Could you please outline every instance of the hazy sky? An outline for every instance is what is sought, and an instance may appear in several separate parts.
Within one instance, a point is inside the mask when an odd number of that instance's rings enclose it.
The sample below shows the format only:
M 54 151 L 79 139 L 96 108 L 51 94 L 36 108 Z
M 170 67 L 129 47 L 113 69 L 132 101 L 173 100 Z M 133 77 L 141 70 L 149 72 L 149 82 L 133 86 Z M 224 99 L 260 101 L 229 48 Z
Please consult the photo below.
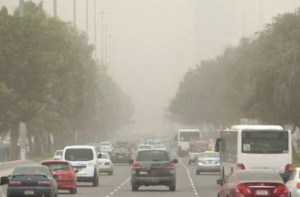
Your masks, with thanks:
M 97 57 L 101 58 L 101 28 L 102 10 L 105 11 L 104 20 L 106 36 L 106 51 L 110 51 L 106 57 L 106 61 L 110 61 L 111 67 L 110 71 L 113 77 L 121 86 L 126 93 L 130 95 L 136 108 L 135 123 L 123 129 L 134 133 L 145 132 L 159 133 L 163 131 L 172 130 L 174 126 L 163 118 L 164 111 L 177 91 L 178 84 L 188 69 L 204 59 L 216 56 L 228 45 L 236 43 L 244 35 L 248 36 L 262 28 L 265 23 L 271 22 L 271 18 L 277 14 L 295 10 L 300 4 L 300 0 L 97 0 L 97 5 L 96 9 L 98 13 L 96 17 L 97 23 Z M 73 0 L 57 0 L 57 13 L 62 20 L 73 21 Z M 76 24 L 80 30 L 86 31 L 86 0 L 77 0 Z M 94 19 L 94 0 L 89 0 L 89 14 L 88 21 L 90 42 L 94 43 L 95 32 Z M 48 14 L 53 15 L 53 0 L 44 0 L 44 6 Z M 18 0 L 0 0 L 0 5 L 6 5 L 11 9 L 18 4 Z

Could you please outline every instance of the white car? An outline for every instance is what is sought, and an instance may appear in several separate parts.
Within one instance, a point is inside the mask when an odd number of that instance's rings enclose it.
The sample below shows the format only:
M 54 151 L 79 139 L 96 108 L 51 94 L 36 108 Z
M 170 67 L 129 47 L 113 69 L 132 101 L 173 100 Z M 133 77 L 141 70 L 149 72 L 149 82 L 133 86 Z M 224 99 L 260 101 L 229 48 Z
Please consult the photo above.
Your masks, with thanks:
M 288 188 L 289 196 L 290 197 L 295 197 L 300 196 L 300 166 L 299 168 L 295 168 L 292 172 L 289 178 L 289 179 L 286 183 L 286 187 Z
M 138 149 L 138 151 L 143 150 L 147 150 L 152 149 L 152 145 L 146 144 L 139 144 Z
M 113 145 L 109 142 L 102 142 L 98 145 L 100 145 L 100 150 L 101 152 L 105 152 L 109 153 L 113 151 Z
M 58 160 L 62 159 L 63 150 L 57 150 L 54 154 L 53 159 Z
M 98 154 L 99 169 L 99 173 L 100 172 L 108 173 L 108 175 L 113 175 L 113 164 L 108 153 L 106 153 L 102 152 Z
M 154 144 L 153 146 L 152 144 L 152 149 L 158 150 L 162 150 L 167 151 L 166 145 L 165 147 L 163 144 Z

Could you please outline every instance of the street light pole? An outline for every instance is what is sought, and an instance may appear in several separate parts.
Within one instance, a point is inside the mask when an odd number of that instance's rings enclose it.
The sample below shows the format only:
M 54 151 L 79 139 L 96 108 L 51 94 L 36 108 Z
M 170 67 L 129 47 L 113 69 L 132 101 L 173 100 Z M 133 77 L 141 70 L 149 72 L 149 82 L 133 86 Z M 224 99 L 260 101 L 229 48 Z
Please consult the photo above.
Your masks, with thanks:
M 56 19 L 57 15 L 57 0 L 53 0 L 53 15 Z
M 89 9 L 88 5 L 89 7 L 88 0 L 86 0 L 86 33 L 88 38 L 89 31 L 88 27 L 89 29 L 88 19 L 89 13 Z
M 95 60 L 97 57 L 97 7 L 96 0 L 94 0 L 94 36 L 95 50 Z
M 24 16 L 24 0 L 19 0 L 19 16 L 22 17 Z
M 73 18 L 74 26 L 76 26 L 76 0 L 73 0 Z

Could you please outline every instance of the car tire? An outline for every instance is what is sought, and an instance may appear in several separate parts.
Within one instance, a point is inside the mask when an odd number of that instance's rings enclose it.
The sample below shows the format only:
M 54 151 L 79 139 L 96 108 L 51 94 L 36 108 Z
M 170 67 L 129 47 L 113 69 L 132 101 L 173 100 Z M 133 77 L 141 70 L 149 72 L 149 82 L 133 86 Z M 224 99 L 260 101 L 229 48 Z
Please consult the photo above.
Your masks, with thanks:
M 169 189 L 171 191 L 176 191 L 176 186 L 174 185 L 172 186 L 170 186 Z
M 99 177 L 95 177 L 95 179 L 93 181 L 93 186 L 96 187 L 99 185 Z
M 71 195 L 72 194 L 76 194 L 77 192 L 77 187 L 73 188 L 70 190 Z
M 111 172 L 108 172 L 108 175 L 113 175 L 113 171 L 109 171 Z
M 196 175 L 200 175 L 200 171 L 196 171 Z
M 132 185 L 132 191 L 138 191 L 139 187 L 138 185 Z

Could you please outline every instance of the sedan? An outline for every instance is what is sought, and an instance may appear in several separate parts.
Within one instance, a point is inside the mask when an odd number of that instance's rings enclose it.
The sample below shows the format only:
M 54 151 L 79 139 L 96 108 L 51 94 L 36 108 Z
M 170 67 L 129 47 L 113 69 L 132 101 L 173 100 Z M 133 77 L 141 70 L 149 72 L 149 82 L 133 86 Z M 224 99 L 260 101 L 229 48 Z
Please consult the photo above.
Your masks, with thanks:
M 196 164 L 196 174 L 198 175 L 202 172 L 220 172 L 220 157 L 218 152 L 210 151 L 206 151 L 198 154 L 198 158 Z
M 227 176 L 225 180 L 220 179 L 216 182 L 222 186 L 219 190 L 218 197 L 244 197 L 248 196 L 255 197 L 288 197 L 288 191 L 281 177 L 278 172 L 267 170 L 237 170 L 232 172 Z
M 300 196 L 300 168 L 295 168 L 291 174 L 288 181 L 287 180 L 286 185 L 288 189 L 289 193 L 289 197 L 295 197 Z
M 77 181 L 76 174 L 71 165 L 68 161 L 62 160 L 47 160 L 42 162 L 42 165 L 48 166 L 49 168 L 56 177 L 57 186 L 59 190 L 66 190 L 70 191 L 71 194 L 73 194 L 77 193 Z
M 99 166 L 99 172 L 109 173 L 107 174 L 109 175 L 113 175 L 113 164 L 108 153 L 99 153 L 98 156 L 99 160 L 98 158 Z
M 10 175 L 10 180 L 7 189 L 7 197 L 11 197 L 16 196 L 20 197 L 23 196 L 42 196 L 57 197 L 57 184 L 55 180 L 56 176 L 51 173 L 48 167 L 41 165 L 28 165 L 26 166 L 19 166 L 14 169 L 11 176 Z
M 128 163 L 129 159 L 133 158 L 132 157 L 132 154 L 129 148 L 121 147 L 119 148 L 115 148 L 111 153 L 111 161 L 114 163 Z

